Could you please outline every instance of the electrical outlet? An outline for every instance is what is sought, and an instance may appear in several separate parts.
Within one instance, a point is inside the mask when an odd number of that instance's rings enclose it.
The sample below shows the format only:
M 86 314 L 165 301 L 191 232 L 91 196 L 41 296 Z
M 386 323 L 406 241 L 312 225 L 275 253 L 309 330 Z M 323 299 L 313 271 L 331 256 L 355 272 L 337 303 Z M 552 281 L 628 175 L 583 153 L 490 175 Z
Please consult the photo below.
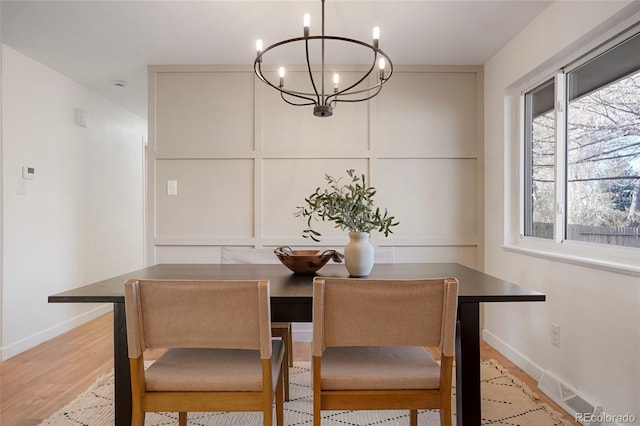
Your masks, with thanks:
M 559 348 L 560 346 L 560 326 L 557 324 L 552 323 L 550 327 L 551 333 L 551 344 Z

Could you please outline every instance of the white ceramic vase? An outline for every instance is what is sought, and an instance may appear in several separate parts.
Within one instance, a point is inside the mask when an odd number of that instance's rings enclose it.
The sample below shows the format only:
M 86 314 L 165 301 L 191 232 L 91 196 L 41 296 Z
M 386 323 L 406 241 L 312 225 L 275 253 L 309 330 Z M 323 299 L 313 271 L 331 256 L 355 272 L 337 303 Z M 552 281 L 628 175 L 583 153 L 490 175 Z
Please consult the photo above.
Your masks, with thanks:
M 374 265 L 374 248 L 369 239 L 369 234 L 365 232 L 349 232 L 350 241 L 345 247 L 345 265 L 350 275 L 356 277 L 361 277 L 369 275 Z

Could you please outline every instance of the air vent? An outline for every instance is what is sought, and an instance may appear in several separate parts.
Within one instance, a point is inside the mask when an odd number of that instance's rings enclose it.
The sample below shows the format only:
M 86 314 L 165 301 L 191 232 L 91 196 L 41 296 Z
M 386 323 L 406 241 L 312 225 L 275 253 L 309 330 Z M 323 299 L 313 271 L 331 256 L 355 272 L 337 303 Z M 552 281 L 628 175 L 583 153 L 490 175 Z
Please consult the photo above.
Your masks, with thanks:
M 602 412 L 602 408 L 591 403 L 578 394 L 577 390 L 561 382 L 558 378 L 548 371 L 545 371 L 540 379 L 538 383 L 538 387 L 542 392 L 576 419 L 577 421 L 586 426 L 601 426 L 601 422 L 590 422 L 589 419 L 597 418 Z

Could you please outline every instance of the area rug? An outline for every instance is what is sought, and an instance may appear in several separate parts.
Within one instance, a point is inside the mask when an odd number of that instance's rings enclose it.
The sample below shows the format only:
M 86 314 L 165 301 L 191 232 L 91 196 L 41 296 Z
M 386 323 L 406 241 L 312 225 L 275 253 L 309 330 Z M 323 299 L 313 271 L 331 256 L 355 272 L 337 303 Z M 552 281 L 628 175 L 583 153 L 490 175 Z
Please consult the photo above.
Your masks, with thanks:
M 547 405 L 538 402 L 538 396 L 520 381 L 511 375 L 494 360 L 487 360 L 481 362 L 482 424 L 491 425 L 510 425 L 535 426 L 570 425 L 560 414 Z M 42 425 L 69 426 L 74 425 L 99 426 L 114 425 L 113 397 L 114 381 L 112 372 L 97 379 L 91 387 L 62 409 L 40 424 Z M 312 392 L 310 386 L 310 363 L 298 362 L 290 370 L 290 402 L 286 402 L 284 407 L 285 425 L 312 425 Z M 404 426 L 409 424 L 408 411 L 322 411 L 322 424 L 329 426 L 363 426 L 367 425 L 386 426 Z M 262 425 L 262 413 L 188 413 L 188 426 L 215 426 Z M 147 413 L 145 425 L 159 426 L 177 424 L 177 413 Z M 436 426 L 440 424 L 438 411 L 425 410 L 419 412 L 419 425 Z

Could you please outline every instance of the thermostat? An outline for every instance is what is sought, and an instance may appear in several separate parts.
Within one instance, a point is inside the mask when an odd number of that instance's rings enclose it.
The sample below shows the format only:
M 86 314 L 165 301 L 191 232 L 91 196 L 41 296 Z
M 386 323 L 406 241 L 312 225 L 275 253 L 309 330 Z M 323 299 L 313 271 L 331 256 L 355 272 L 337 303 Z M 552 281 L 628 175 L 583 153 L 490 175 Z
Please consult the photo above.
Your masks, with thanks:
M 24 166 L 22 168 L 22 177 L 25 179 L 33 179 L 35 176 L 35 169 L 34 167 Z

